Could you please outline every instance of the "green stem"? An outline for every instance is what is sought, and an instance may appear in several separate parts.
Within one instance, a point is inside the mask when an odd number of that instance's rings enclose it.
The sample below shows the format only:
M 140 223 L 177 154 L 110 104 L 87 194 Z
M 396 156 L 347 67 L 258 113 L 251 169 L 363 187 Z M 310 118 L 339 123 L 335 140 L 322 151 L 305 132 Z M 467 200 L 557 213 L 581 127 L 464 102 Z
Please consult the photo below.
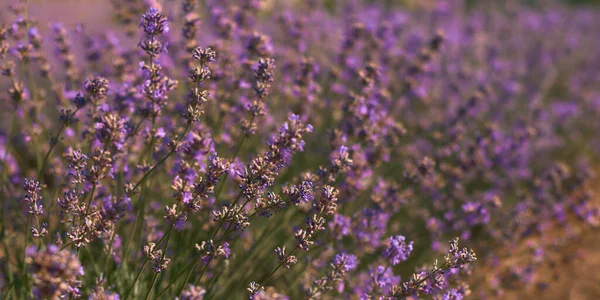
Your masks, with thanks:
M 193 271 L 200 260 L 201 259 L 197 259 L 193 265 L 189 265 L 176 275 L 174 279 L 170 281 L 166 288 L 165 288 L 155 297 L 160 300 L 160 296 L 164 293 L 169 290 L 172 285 L 191 267 L 192 271 Z M 180 290 L 179 295 L 185 286 L 185 284 L 189 278 L 190 273 L 188 273 L 188 278 L 187 276 L 186 280 Z
M 86 210 L 85 216 L 87 216 L 89 213 L 91 206 L 91 205 L 94 195 L 96 188 L 96 183 L 94 183 L 91 191 L 90 198 L 88 200 Z
M 146 188 L 144 186 L 141 193 L 139 198 L 138 203 L 141 202 L 141 207 L 137 211 L 136 219 L 135 219 L 131 234 L 129 237 L 127 244 L 124 250 L 123 257 L 124 259 L 128 257 L 129 251 L 130 248 L 137 231 L 138 231 L 138 226 L 142 226 L 143 225 L 139 225 L 142 218 L 142 213 L 145 209 L 145 204 L 146 202 L 144 198 L 146 192 Z M 123 268 L 126 264 L 124 261 L 119 267 L 119 268 Z
M 235 160 L 235 159 L 239 153 L 245 140 L 249 137 L 245 133 L 244 135 L 238 144 L 231 160 Z M 219 199 L 218 198 L 224 187 L 228 178 L 229 173 L 227 172 L 222 180 L 218 189 L 215 194 L 215 199 Z M 254 114 L 251 119 L 250 123 L 251 125 L 255 117 Z
M 281 261 L 277 266 L 267 277 L 259 286 L 255 291 L 260 291 L 261 288 L 268 282 L 281 266 L 283 266 L 284 262 L 288 259 L 285 259 Z M 292 256 L 299 248 L 297 246 L 286 256 L 288 257 Z
M 123 299 L 126 300 L 135 286 L 140 276 L 148 262 L 148 258 L 147 260 L 146 258 L 142 266 L 138 272 L 131 286 L 126 293 Z
M 132 190 L 133 191 L 135 191 L 139 186 L 142 183 L 147 179 L 150 174 L 154 172 L 156 168 L 163 164 L 174 152 L 172 149 L 171 151 L 152 167 L 149 171 L 145 173 L 141 179 L 137 182 Z M 188 121 L 188 124 L 181 136 L 179 137 L 178 141 L 180 142 L 184 137 L 190 128 L 192 123 Z M 150 150 L 150 154 L 152 152 L 151 148 Z
M 84 247 L 89 256 L 92 261 L 93 268 L 97 275 L 101 273 L 97 264 L 97 262 L 94 256 L 91 251 L 88 247 Z
M 50 155 L 52 151 L 58 143 L 58 140 L 61 134 L 65 127 L 65 124 L 63 123 L 54 139 L 51 142 L 51 143 L 50 147 L 46 153 L 38 173 L 38 177 L 41 182 L 42 179 L 42 175 Z
M 148 300 L 153 289 L 157 281 L 159 272 L 155 272 L 153 276 L 152 284 L 148 290 L 144 299 Z
M 186 276 L 186 277 L 179 289 L 177 293 L 177 295 L 180 295 L 182 291 L 185 287 L 189 281 L 192 273 L 193 273 L 197 264 L 201 261 L 201 257 L 199 257 L 195 262 L 192 268 L 191 268 Z M 205 270 L 204 270 L 210 262 L 210 258 L 209 260 L 206 265 L 205 265 L 203 270 L 202 273 L 203 274 Z
M 69 246 L 73 244 L 72 240 L 71 242 L 67 243 L 60 248 L 60 250 L 63 250 Z
M 29 225 L 31 221 L 31 215 L 28 215 L 26 226 L 25 225 L 26 233 L 24 245 L 23 258 L 22 268 L 23 276 L 23 280 L 25 283 L 26 286 L 27 284 L 28 272 L 26 272 L 27 244 L 28 244 L 30 229 L 29 230 Z

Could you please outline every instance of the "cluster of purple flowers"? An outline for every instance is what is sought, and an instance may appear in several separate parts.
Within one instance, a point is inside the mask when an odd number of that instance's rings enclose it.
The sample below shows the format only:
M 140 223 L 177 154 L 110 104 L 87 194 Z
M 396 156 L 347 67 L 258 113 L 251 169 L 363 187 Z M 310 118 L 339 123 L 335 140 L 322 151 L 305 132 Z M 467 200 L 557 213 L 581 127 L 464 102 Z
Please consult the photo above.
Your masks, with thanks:
M 507 289 L 548 284 L 535 273 L 547 265 L 555 266 L 563 246 L 600 225 L 600 212 L 592 186 L 600 155 L 599 119 L 600 111 L 600 38 L 600 12 L 569 7 L 552 2 L 537 10 L 510 0 L 493 7 L 449 0 L 413 7 L 358 0 L 341 1 L 181 0 L 167 2 L 130 0 L 113 2 L 113 23 L 102 24 L 108 33 L 88 34 L 85 24 L 40 23 L 25 0 L 0 13 L 0 102 L 6 106 L 0 113 L 0 298 L 179 299 L 399 299 L 423 297 L 458 299 L 501 295 Z

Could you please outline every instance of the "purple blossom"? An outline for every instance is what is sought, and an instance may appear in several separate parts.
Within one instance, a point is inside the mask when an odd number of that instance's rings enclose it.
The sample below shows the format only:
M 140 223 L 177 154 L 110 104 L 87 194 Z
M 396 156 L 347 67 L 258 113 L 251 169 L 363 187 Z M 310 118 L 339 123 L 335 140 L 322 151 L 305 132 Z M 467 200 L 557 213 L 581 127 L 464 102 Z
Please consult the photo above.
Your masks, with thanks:
M 393 236 L 388 239 L 389 246 L 383 251 L 382 255 L 387 259 L 388 259 L 391 265 L 396 265 L 401 262 L 406 261 L 408 257 L 413 250 L 413 242 L 406 243 L 406 237 L 399 235 L 397 236 Z
M 336 266 L 337 268 L 342 269 L 347 272 L 353 270 L 357 267 L 358 262 L 357 261 L 356 256 L 352 255 L 353 254 L 340 253 L 335 256 L 332 262 L 332 264 Z
M 159 10 L 151 6 L 145 14 L 143 14 L 139 25 L 144 31 L 148 35 L 153 36 L 157 36 L 169 32 L 169 28 L 167 20 L 159 11 Z

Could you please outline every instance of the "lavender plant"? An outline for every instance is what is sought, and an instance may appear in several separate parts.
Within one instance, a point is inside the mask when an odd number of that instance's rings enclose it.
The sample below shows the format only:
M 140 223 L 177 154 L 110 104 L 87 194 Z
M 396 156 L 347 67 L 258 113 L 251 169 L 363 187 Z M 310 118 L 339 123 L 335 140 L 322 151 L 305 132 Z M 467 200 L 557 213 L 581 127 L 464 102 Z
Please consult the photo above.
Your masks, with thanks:
M 158 1 L 114 1 L 111 13 L 116 24 L 68 24 L 66 19 L 47 24 L 37 21 L 27 0 L 11 6 L 0 20 L 1 103 L 6 107 L 0 114 L 0 158 L 2 217 L 0 224 L 0 293 L 2 299 L 59 298 L 120 299 L 397 299 L 415 298 L 454 299 L 500 296 L 505 290 L 547 285 L 536 271 L 559 260 L 562 247 L 600 226 L 600 212 L 593 194 L 594 171 L 599 161 L 598 115 L 600 110 L 599 12 L 553 3 L 536 8 L 505 0 L 496 7 L 465 7 L 464 1 L 450 0 L 416 8 L 357 0 L 343 1 L 333 6 L 321 1 L 192 0 Z M 88 33 L 89 25 L 112 29 L 105 34 Z

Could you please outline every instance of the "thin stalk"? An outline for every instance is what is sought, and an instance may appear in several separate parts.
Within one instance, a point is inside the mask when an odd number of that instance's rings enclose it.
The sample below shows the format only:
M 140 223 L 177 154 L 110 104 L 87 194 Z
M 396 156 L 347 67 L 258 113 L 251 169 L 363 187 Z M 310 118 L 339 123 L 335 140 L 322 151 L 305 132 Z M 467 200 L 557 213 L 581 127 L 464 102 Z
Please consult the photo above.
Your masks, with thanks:
M 225 271 L 226 267 L 222 267 L 218 274 L 215 274 L 208 285 L 207 284 L 206 293 L 204 296 L 204 299 L 208 299 L 207 300 L 212 298 L 212 290 L 218 279 Z
M 97 183 L 94 183 L 91 191 L 90 198 L 88 200 L 86 210 L 85 216 L 87 216 L 89 213 L 95 192 Z
M 201 273 L 195 284 L 195 286 L 199 284 L 210 263 L 214 257 L 214 252 L 210 257 L 208 261 L 203 268 Z M 232 232 L 229 231 L 233 225 L 231 222 L 225 230 L 225 232 L 222 237 L 218 240 L 216 244 L 216 249 L 220 246 L 222 241 L 226 238 L 226 236 Z M 222 218 L 217 227 L 211 236 L 211 240 L 215 238 L 227 218 L 229 214 Z M 234 201 L 231 207 L 235 206 L 243 194 L 244 189 L 241 189 Z M 259 170 L 257 174 L 251 178 L 250 178 L 249 182 L 251 182 L 260 174 L 261 170 Z M 192 269 L 188 275 L 186 280 L 184 283 L 184 287 L 188 281 L 190 276 L 194 269 Z M 249 198 L 244 204 L 241 209 L 249 202 Z
M 28 277 L 28 273 L 26 271 L 26 260 L 27 246 L 29 238 L 30 229 L 28 228 L 31 221 L 31 215 L 28 215 L 26 226 L 26 233 L 24 245 L 23 258 L 22 268 L 23 276 L 23 281 L 26 282 Z
M 109 260 L 112 256 L 112 252 L 114 244 L 114 240 L 116 235 L 117 230 L 120 220 L 120 219 L 116 221 L 115 228 L 111 236 L 109 243 L 109 248 L 106 257 L 104 261 L 104 273 L 108 275 L 107 276 L 108 278 L 109 265 L 110 261 Z
M 170 239 L 173 226 L 170 226 L 170 227 L 166 235 L 167 236 L 165 244 L 161 258 L 162 261 L 166 255 L 167 250 Z M 154 276 L 153 277 L 152 283 L 146 294 L 145 299 L 148 300 L 153 289 L 156 284 L 158 278 L 159 272 L 155 272 Z
M 4 238 L 4 227 L 2 230 L 2 237 L 3 235 L 2 243 L 4 250 L 7 268 L 8 273 L 7 276 L 10 283 L 10 287 L 8 291 L 6 293 L 7 298 L 11 298 L 10 297 L 12 293 L 15 297 L 14 293 L 15 279 L 13 273 L 13 268 L 11 262 L 10 264 L 11 257 L 10 259 L 11 254 Z
M 58 132 L 52 141 L 52 142 L 42 162 L 41 166 L 39 170 L 38 177 L 41 181 L 41 177 L 43 173 L 43 171 L 46 165 L 50 155 L 52 151 L 58 143 L 61 134 L 65 128 L 66 126 L 64 122 L 63 122 Z M 72 117 L 78 112 L 79 108 L 78 108 L 71 114 L 71 118 Z
M 97 273 L 95 274 L 101 274 L 101 273 L 98 266 L 97 267 L 97 262 L 93 255 L 91 251 L 88 247 L 84 247 L 86 251 L 90 257 L 91 261 L 92 259 L 92 264 L 95 272 Z
M 215 194 L 215 199 L 219 199 L 218 198 L 224 187 L 228 178 L 229 173 L 227 171 L 224 176 L 218 189 Z M 231 160 L 235 160 L 235 159 L 239 153 L 245 140 L 249 137 L 245 134 L 244 135 L 238 144 L 234 153 Z M 251 119 L 250 123 L 251 125 L 255 117 L 255 115 L 253 115 Z
M 133 191 L 137 189 L 141 183 L 143 183 L 154 170 L 158 167 L 164 163 L 174 152 L 172 149 L 167 155 L 166 155 L 158 162 L 147 172 L 145 173 L 141 179 L 137 182 L 132 190 Z M 192 123 L 188 121 L 188 124 L 181 136 L 179 137 L 178 141 L 181 142 L 181 141 L 187 133 L 190 128 Z M 150 154 L 152 150 L 150 148 Z
M 256 290 L 256 291 L 260 291 L 261 288 L 268 282 L 281 266 L 283 266 L 284 263 L 287 259 L 287 257 L 289 257 L 293 255 L 299 248 L 296 246 L 287 256 L 286 259 L 282 260 L 277 266 L 267 277 L 259 286 Z
M 138 224 L 141 218 L 141 210 L 145 209 L 145 207 L 141 207 L 143 208 L 137 210 L 137 214 L 134 223 L 132 230 L 132 234 L 130 235 L 124 251 L 124 254 L 125 258 L 128 254 L 129 249 L 136 231 L 137 231 Z M 144 188 L 140 194 L 139 198 L 138 203 L 140 203 L 145 195 L 145 193 L 146 189 Z M 145 204 L 144 203 L 143 201 L 141 205 Z
M 131 234 L 129 237 L 127 244 L 124 250 L 123 255 L 124 259 L 128 257 L 129 251 L 132 243 L 137 231 L 138 231 L 138 226 L 142 226 L 143 225 L 139 225 L 142 218 L 142 213 L 145 209 L 145 204 L 146 202 L 144 197 L 147 189 L 144 186 L 141 193 L 138 202 L 138 204 L 141 200 L 141 206 L 142 207 L 137 210 L 137 214 L 135 219 Z M 125 264 L 125 260 L 119 267 L 118 269 L 125 267 L 126 263 Z
M 147 260 L 146 258 L 142 266 L 138 272 L 131 286 L 126 293 L 123 299 L 126 300 L 130 294 L 138 280 L 141 274 L 148 262 L 148 258 Z
M 139 186 L 141 184 L 145 181 L 152 172 L 169 158 L 173 153 L 174 152 L 170 152 L 165 156 L 156 164 L 147 172 L 146 172 L 143 176 L 136 184 L 132 190 L 132 191 L 136 190 Z
M 256 261 L 251 259 L 261 243 L 266 237 L 268 233 L 272 233 L 271 228 L 273 227 L 272 224 L 267 226 L 262 232 L 260 236 L 248 252 L 247 250 L 242 258 L 236 257 L 236 261 L 231 263 L 233 266 L 235 262 L 239 261 L 243 262 L 238 266 L 236 266 L 236 270 L 243 270 L 249 262 Z M 233 278 L 229 278 L 228 283 L 224 286 L 224 290 L 228 290 L 230 286 L 236 282 L 237 275 L 244 273 L 242 272 L 236 272 Z
M 152 284 L 151 285 L 147 292 L 145 297 L 143 298 L 147 300 L 148 300 L 153 289 L 157 281 L 159 272 L 158 274 L 156 271 L 153 276 Z
M 200 260 L 198 258 L 193 265 L 189 265 L 182 270 L 182 271 L 177 274 L 173 280 L 170 280 L 169 284 L 155 297 L 158 299 L 159 299 L 162 294 L 169 290 L 172 285 L 190 268 L 193 270 L 196 266 Z M 188 279 L 190 278 L 186 278 L 186 282 Z M 184 284 L 183 286 L 185 286 L 185 281 Z M 181 291 L 183 289 L 182 287 Z
M 71 242 L 67 243 L 60 248 L 60 250 L 63 250 L 69 246 L 73 244 L 72 240 Z
M 193 273 L 197 264 L 201 261 L 201 257 L 197 259 L 193 265 L 193 267 L 191 268 L 186 276 L 186 277 L 179 289 L 177 293 L 177 295 L 180 295 L 182 291 L 185 287 L 189 281 L 192 273 Z M 206 264 L 201 274 L 205 274 L 204 273 L 206 267 L 210 262 L 212 258 L 212 256 Z

